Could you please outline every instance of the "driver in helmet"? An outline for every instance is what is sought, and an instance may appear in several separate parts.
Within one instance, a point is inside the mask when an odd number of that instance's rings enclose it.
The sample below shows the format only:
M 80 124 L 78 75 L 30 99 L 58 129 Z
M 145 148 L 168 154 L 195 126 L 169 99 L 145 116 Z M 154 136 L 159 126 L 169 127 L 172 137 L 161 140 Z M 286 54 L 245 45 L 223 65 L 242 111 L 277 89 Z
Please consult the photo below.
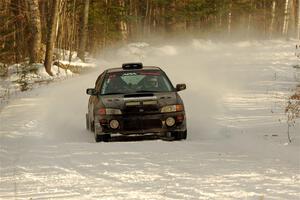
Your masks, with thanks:
M 158 86 L 158 82 L 157 77 L 150 77 L 146 79 L 145 82 L 145 88 L 148 90 L 157 90 L 159 85 Z

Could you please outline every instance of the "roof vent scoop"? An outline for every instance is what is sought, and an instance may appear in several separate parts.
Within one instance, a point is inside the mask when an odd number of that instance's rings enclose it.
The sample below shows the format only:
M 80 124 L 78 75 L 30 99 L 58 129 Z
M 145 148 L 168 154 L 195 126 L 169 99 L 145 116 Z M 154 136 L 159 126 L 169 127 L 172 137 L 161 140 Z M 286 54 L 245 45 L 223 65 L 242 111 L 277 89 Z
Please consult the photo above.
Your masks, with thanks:
M 123 70 L 140 69 L 144 68 L 143 67 L 143 64 L 141 63 L 125 63 L 123 64 L 122 65 Z

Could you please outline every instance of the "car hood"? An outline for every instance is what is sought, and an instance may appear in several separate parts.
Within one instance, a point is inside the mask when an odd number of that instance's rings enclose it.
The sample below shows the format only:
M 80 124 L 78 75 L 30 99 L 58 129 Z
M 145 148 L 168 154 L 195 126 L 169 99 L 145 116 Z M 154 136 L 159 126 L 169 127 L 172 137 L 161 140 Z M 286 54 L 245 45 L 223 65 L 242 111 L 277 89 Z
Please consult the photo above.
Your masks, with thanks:
M 103 105 L 107 108 L 111 108 L 124 109 L 127 105 L 131 103 L 148 102 L 155 102 L 155 100 L 158 107 L 162 107 L 166 105 L 173 105 L 178 103 L 178 98 L 179 98 L 176 92 L 169 92 L 163 93 L 159 92 L 161 93 L 140 93 L 136 94 L 120 95 L 112 95 L 102 96 L 101 99 Z

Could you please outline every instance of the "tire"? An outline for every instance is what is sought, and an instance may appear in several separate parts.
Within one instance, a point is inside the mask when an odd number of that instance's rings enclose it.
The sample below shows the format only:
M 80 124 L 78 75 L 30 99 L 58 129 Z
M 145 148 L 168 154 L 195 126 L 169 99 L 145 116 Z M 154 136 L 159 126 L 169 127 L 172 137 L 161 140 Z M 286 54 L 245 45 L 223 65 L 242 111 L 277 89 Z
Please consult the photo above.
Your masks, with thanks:
M 95 141 L 98 142 L 109 142 L 111 138 L 111 135 L 109 134 L 103 134 L 99 135 L 99 133 L 102 133 L 102 130 L 99 130 L 99 128 L 95 127 L 95 123 L 93 120 L 90 124 L 91 130 L 94 134 Z
M 175 140 L 186 140 L 187 136 L 187 130 L 183 131 L 180 131 L 172 132 L 172 136 L 174 139 Z
M 94 121 L 93 121 L 89 123 L 90 127 L 90 131 L 95 132 L 95 126 Z
M 96 135 L 95 133 L 95 140 L 97 143 L 102 141 L 102 139 L 101 135 Z
M 187 130 L 180 132 L 181 139 L 186 140 L 187 138 Z
M 90 130 L 90 124 L 88 116 L 88 114 L 86 114 L 86 129 L 89 130 Z

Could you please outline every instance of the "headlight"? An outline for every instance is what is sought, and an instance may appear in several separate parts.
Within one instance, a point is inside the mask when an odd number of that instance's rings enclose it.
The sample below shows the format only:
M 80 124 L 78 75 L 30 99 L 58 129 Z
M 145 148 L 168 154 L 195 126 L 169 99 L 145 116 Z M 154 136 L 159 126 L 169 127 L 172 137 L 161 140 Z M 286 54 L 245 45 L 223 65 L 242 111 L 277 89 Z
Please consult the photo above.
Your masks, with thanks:
M 183 105 L 179 104 L 177 105 L 171 105 L 162 107 L 161 112 L 162 113 L 176 112 L 183 111 L 184 109 Z
M 122 113 L 120 109 L 105 108 L 101 108 L 99 111 L 99 114 L 102 115 L 121 115 Z
M 107 108 L 106 110 L 106 114 L 109 115 L 121 115 L 122 113 L 120 109 L 111 109 Z

